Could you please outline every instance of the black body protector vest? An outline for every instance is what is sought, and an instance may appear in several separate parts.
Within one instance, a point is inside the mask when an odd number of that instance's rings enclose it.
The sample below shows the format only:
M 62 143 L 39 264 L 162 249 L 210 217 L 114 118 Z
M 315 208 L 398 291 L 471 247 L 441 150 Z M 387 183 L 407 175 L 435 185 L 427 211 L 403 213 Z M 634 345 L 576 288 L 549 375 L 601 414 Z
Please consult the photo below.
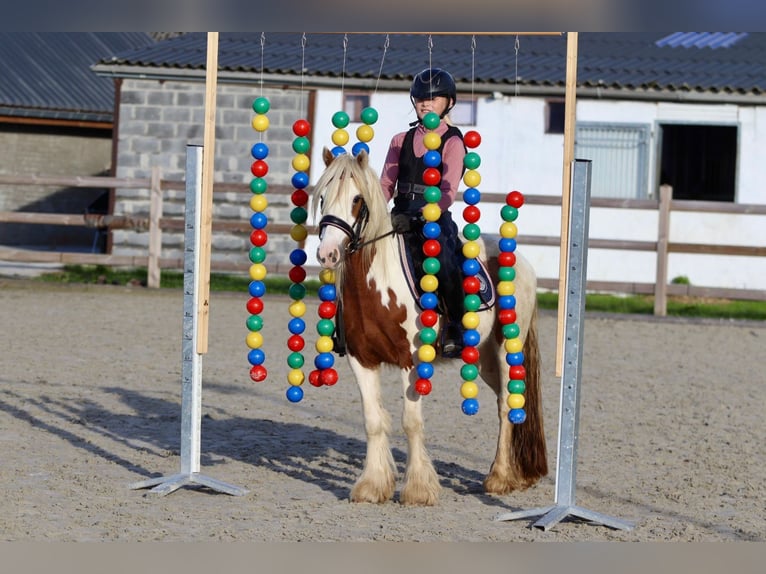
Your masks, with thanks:
M 397 190 L 401 193 L 413 193 L 422 194 L 426 186 L 423 184 L 422 175 L 426 168 L 424 161 L 424 156 L 416 157 L 413 144 L 415 131 L 417 130 L 417 126 L 410 129 L 407 133 L 403 141 L 399 158 L 399 169 L 397 181 Z M 462 133 L 456 126 L 449 126 L 447 130 L 441 137 L 441 144 L 438 150 L 441 155 L 447 140 L 453 137 L 459 137 L 462 143 L 463 139 Z M 443 164 L 440 164 L 437 169 L 443 174 Z M 465 171 L 464 165 L 462 170 Z

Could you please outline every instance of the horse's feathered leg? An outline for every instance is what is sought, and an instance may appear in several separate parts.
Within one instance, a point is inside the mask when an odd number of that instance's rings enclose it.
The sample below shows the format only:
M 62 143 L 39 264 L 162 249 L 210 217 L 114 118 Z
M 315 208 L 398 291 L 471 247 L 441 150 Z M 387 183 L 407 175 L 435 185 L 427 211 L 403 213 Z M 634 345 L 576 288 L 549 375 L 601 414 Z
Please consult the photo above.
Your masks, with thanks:
M 379 370 L 364 367 L 350 355 L 349 362 L 356 378 L 362 401 L 367 442 L 366 456 L 363 470 L 352 489 L 350 497 L 352 502 L 382 503 L 392 498 L 395 490 L 395 465 L 389 443 L 389 437 L 391 425 L 389 413 L 383 408 L 380 391 L 380 377 Z
M 408 453 L 404 483 L 401 491 L 400 500 L 402 504 L 431 506 L 437 504 L 441 487 L 438 477 L 426 448 L 424 440 L 424 427 L 421 397 L 414 389 L 413 379 L 417 373 L 413 370 L 402 370 L 402 377 L 404 400 L 402 425 L 408 440 Z

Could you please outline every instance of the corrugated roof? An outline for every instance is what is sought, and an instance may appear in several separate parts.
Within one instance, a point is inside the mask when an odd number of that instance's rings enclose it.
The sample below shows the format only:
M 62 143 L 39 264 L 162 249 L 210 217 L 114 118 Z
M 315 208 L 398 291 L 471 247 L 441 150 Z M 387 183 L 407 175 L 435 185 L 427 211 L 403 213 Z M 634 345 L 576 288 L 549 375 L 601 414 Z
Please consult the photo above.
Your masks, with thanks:
M 300 76 L 303 64 L 304 74 L 336 78 L 365 78 L 389 80 L 410 80 L 413 74 L 430 64 L 447 67 L 458 82 L 510 86 L 517 82 L 521 85 L 565 86 L 566 42 L 564 36 L 518 36 L 518 53 L 515 35 L 440 35 L 390 34 L 384 58 L 385 34 L 304 34 L 293 33 L 221 33 L 219 40 L 219 67 L 222 71 Z M 719 93 L 762 94 L 766 85 L 766 33 L 695 33 L 694 37 L 651 32 L 631 33 L 596 33 L 579 33 L 578 58 L 578 81 L 580 85 L 619 89 L 681 90 Z M 206 62 L 206 34 L 190 33 L 102 60 L 96 68 L 118 73 L 121 67 L 145 67 L 148 74 L 175 69 L 203 70 Z M 684 49 L 684 45 L 707 46 L 714 49 Z
M 114 102 L 114 86 L 111 80 L 94 74 L 89 68 L 96 62 L 115 53 L 153 44 L 153 39 L 148 33 L 15 33 L 1 32 L 0 40 L 0 114 L 28 117 L 51 118 L 85 121 L 112 121 Z

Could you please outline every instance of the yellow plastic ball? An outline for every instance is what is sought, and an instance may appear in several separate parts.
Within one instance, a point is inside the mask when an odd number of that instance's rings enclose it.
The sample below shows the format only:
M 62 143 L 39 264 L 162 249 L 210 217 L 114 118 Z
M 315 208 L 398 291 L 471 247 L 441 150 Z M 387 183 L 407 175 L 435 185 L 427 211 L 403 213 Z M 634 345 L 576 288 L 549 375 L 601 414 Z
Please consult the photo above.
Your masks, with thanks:
M 514 222 L 504 222 L 500 227 L 500 235 L 504 238 L 515 238 L 517 234 L 517 227 Z
M 302 317 L 306 312 L 306 307 L 305 303 L 301 300 L 296 300 L 290 304 L 288 309 L 291 316 L 294 317 Z
M 298 386 L 302 385 L 305 379 L 304 373 L 299 369 L 291 369 L 288 374 L 287 379 L 290 385 L 294 386 Z
M 499 295 L 503 296 L 514 295 L 515 293 L 515 283 L 512 281 L 500 281 L 497 285 L 497 291 Z
M 481 177 L 478 171 L 474 170 L 467 170 L 463 177 L 463 181 L 466 185 L 466 186 L 475 188 L 479 186 L 481 181 Z
M 418 352 L 418 358 L 420 362 L 433 362 L 436 356 L 435 348 L 431 345 L 426 344 L 419 347 Z
M 304 172 L 308 170 L 310 163 L 309 157 L 305 154 L 300 153 L 295 155 L 292 161 L 292 166 L 295 171 L 300 171 Z
M 525 399 L 524 395 L 520 394 L 511 394 L 508 396 L 507 403 L 510 409 L 519 409 L 524 407 L 525 403 Z
M 269 126 L 269 120 L 267 116 L 263 114 L 258 114 L 253 117 L 252 122 L 252 126 L 255 130 L 259 132 L 263 132 L 267 130 Z
M 467 241 L 462 248 L 462 252 L 465 257 L 471 259 L 477 258 L 480 253 L 480 249 L 479 244 L 475 241 Z
M 268 201 L 264 194 L 255 194 L 251 196 L 249 204 L 252 211 L 257 212 L 264 212 L 268 205 Z
M 339 146 L 343 146 L 347 144 L 349 140 L 349 136 L 348 131 L 342 128 L 338 128 L 333 132 L 332 136 L 332 140 L 335 145 Z
M 420 286 L 423 291 L 431 293 L 438 289 L 438 278 L 434 275 L 425 274 L 420 281 Z
M 260 263 L 255 263 L 250 266 L 249 271 L 249 275 L 252 280 L 256 281 L 260 281 L 264 279 L 267 274 L 267 270 L 264 264 Z
M 320 353 L 327 353 L 333 351 L 333 342 L 331 337 L 327 336 L 320 336 L 317 340 L 315 344 L 316 351 Z
M 362 142 L 368 142 L 372 140 L 374 136 L 374 131 L 372 127 L 366 124 L 358 127 L 356 131 L 357 138 Z
M 517 353 L 523 351 L 523 344 L 521 340 L 517 337 L 512 339 L 507 339 L 504 344 L 506 353 Z
M 477 329 L 480 323 L 480 318 L 477 312 L 471 312 L 464 313 L 462 320 L 462 325 L 467 329 Z
M 441 145 L 441 137 L 438 133 L 432 132 L 427 132 L 424 137 L 423 142 L 425 146 L 428 150 L 437 150 Z
M 319 274 L 320 281 L 324 284 L 335 284 L 335 274 L 334 270 L 330 269 L 322 269 Z
M 460 391 L 462 397 L 466 399 L 475 398 L 478 394 L 478 385 L 473 381 L 464 381 L 461 387 Z
M 257 331 L 253 331 L 249 332 L 246 338 L 246 342 L 247 346 L 251 349 L 259 349 L 263 344 L 263 335 Z
M 433 222 L 437 221 L 441 216 L 442 211 L 438 204 L 433 203 L 429 203 L 423 208 L 422 212 L 423 216 L 426 221 Z
M 297 224 L 292 227 L 290 232 L 290 236 L 293 240 L 297 242 L 304 241 L 308 234 L 307 230 L 305 226 L 301 224 Z

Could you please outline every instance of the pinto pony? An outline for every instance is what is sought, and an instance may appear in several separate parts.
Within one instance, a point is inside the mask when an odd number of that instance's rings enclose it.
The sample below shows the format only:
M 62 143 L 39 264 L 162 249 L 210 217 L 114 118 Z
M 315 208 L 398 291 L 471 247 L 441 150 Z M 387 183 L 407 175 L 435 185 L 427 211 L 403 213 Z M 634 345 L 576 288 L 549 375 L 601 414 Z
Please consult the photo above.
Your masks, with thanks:
M 421 397 L 414 389 L 420 328 L 418 304 L 408 287 L 400 260 L 398 242 L 394 236 L 387 207 L 377 175 L 368 164 L 368 155 L 363 151 L 355 156 L 344 154 L 335 157 L 325 148 L 323 154 L 326 169 L 315 186 L 313 193 L 314 216 L 320 211 L 320 242 L 316 255 L 323 268 L 334 269 L 349 362 L 361 394 L 367 442 L 364 467 L 350 494 L 351 502 L 382 503 L 394 497 L 396 482 L 396 469 L 389 442 L 391 427 L 390 416 L 381 402 L 380 383 L 381 367 L 388 365 L 400 368 L 404 399 L 402 426 L 409 442 L 404 481 L 400 494 L 400 503 L 415 505 L 434 505 L 438 500 L 440 489 L 439 479 L 425 445 Z M 513 426 L 508 419 L 508 368 L 502 330 L 495 306 L 480 312 L 479 375 L 496 394 L 499 424 L 496 455 L 483 484 L 486 493 L 504 494 L 531 486 L 547 473 L 547 460 L 542 417 L 537 332 L 536 277 L 529 263 L 517 254 L 516 271 L 517 324 L 520 328 L 526 371 L 526 422 Z M 493 280 L 497 284 L 497 256 L 487 263 Z M 486 260 L 486 250 L 482 241 L 480 259 Z

